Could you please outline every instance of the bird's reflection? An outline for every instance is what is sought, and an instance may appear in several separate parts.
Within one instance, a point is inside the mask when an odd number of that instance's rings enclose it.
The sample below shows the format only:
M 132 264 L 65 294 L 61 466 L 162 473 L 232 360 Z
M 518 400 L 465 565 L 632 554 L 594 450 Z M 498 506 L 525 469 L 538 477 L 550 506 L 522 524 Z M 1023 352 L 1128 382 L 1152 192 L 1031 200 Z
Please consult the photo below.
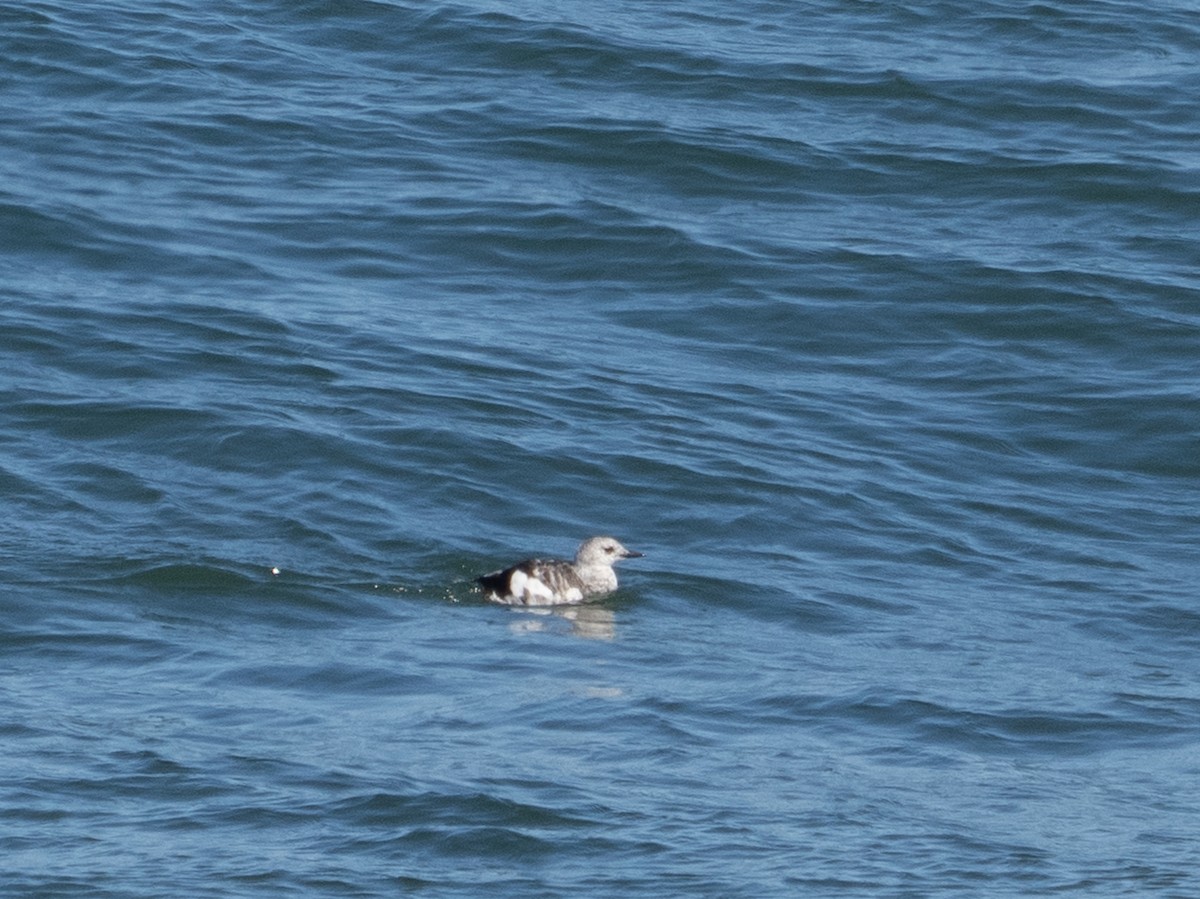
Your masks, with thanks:
M 547 629 L 547 618 L 557 618 L 569 622 L 571 634 L 582 639 L 611 640 L 615 638 L 615 614 L 613 610 L 599 605 L 584 604 L 580 605 L 545 607 L 525 607 L 520 609 L 521 620 L 510 625 L 510 630 L 518 633 L 539 632 Z

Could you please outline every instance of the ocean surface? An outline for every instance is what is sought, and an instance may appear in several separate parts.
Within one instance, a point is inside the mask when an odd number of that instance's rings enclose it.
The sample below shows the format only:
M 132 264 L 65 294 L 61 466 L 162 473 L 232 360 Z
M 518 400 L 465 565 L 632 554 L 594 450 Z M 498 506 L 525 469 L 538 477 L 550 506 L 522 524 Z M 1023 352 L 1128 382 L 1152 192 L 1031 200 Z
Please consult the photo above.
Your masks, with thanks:
M 1200 11 L 1192 1 L 645 2 L 32 0 L 0 7 L 0 897 L 697 897 L 1200 896 Z M 613 534 L 646 557 L 622 565 L 620 589 L 592 604 L 539 614 L 484 602 L 473 577 L 530 555 L 569 556 L 591 534 Z

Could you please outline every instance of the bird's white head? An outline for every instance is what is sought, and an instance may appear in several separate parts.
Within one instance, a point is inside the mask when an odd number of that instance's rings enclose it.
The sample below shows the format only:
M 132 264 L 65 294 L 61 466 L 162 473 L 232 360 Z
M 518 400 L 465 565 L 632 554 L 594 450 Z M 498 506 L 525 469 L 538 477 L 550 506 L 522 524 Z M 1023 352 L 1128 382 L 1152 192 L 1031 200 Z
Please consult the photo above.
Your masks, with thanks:
M 584 541 L 577 550 L 575 557 L 576 566 L 587 567 L 599 565 L 610 566 L 624 559 L 642 557 L 642 553 L 629 550 L 613 537 L 605 536 L 596 536 Z

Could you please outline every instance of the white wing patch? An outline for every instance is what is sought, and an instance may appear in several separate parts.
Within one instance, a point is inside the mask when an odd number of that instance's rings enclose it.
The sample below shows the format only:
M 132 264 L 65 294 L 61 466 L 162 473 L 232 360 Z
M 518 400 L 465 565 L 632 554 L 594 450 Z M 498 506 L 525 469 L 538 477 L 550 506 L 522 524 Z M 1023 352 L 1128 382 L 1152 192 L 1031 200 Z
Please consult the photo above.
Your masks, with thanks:
M 573 586 L 557 594 L 554 589 L 539 576 L 539 571 L 527 572 L 518 568 L 512 574 L 509 581 L 509 594 L 516 603 L 533 606 L 580 602 L 584 598 L 582 590 Z
M 511 576 L 509 584 L 510 595 L 518 602 L 529 605 L 551 604 L 555 601 L 554 593 L 542 580 L 517 568 Z

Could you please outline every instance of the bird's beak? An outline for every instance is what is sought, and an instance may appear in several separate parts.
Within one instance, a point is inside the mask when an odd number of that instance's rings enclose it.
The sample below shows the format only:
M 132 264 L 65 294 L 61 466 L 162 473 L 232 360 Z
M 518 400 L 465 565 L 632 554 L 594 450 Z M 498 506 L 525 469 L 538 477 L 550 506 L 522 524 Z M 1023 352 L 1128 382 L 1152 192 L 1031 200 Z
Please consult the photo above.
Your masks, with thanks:
M 625 550 L 623 558 L 639 558 L 644 556 L 644 554 L 640 552 L 629 550 Z

